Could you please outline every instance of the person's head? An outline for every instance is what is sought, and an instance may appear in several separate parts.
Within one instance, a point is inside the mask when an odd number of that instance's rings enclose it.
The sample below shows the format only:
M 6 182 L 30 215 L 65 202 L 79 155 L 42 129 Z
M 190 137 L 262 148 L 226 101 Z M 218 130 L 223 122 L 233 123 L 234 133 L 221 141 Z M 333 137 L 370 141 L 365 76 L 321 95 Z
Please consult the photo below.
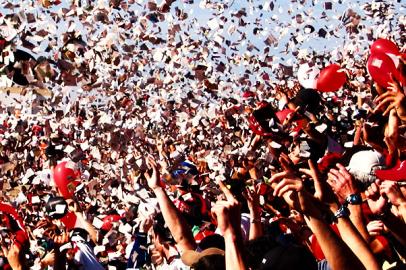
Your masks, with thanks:
M 253 269 L 258 269 L 261 263 L 261 259 L 265 256 L 266 253 L 277 245 L 276 241 L 267 235 L 260 237 L 253 240 L 248 241 L 245 246 L 246 254 L 246 258 L 247 266 L 252 268 Z
M 212 255 L 208 255 L 201 258 L 194 264 L 191 267 L 191 269 L 196 270 L 221 270 L 226 269 L 225 264 L 225 259 L 224 255 L 214 254 Z
M 181 257 L 182 262 L 186 265 L 191 267 L 191 269 L 198 270 L 225 270 L 225 258 L 224 254 L 225 254 L 224 250 L 217 248 L 208 248 L 200 252 L 192 250 L 188 250 L 183 253 Z
M 360 186 L 360 187 L 368 185 L 376 180 L 375 170 L 382 169 L 385 167 L 385 159 L 383 155 L 377 151 L 373 150 L 363 150 L 365 151 L 360 151 L 353 154 L 351 158 L 347 167 L 348 171 L 353 175 L 358 184 L 365 184 Z
M 279 246 L 275 247 L 268 251 L 262 259 L 261 263 L 259 267 L 260 270 L 279 270 L 287 269 L 304 270 L 308 270 L 317 269 L 317 264 L 316 260 L 313 256 L 305 247 L 294 245 L 290 245 L 284 246 L 283 244 Z

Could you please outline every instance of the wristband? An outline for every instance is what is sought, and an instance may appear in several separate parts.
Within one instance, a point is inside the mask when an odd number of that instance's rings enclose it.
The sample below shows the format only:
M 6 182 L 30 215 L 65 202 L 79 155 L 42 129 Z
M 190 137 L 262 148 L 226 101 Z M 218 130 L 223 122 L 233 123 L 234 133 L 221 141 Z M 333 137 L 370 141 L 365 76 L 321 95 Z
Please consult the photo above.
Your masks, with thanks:
M 348 196 L 345 200 L 345 205 L 347 206 L 348 204 L 355 205 L 360 205 L 362 202 L 362 198 L 360 194 L 358 193 L 354 194 L 352 194 Z
M 350 215 L 349 209 L 348 209 L 346 205 L 343 205 L 335 212 L 334 217 L 336 220 L 340 218 L 347 217 Z

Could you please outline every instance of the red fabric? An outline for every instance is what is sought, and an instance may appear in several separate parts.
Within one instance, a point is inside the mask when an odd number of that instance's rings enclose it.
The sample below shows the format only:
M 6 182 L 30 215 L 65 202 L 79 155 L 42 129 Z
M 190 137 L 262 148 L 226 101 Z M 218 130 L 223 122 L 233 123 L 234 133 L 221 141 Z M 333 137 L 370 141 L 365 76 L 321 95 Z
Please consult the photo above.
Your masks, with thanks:
M 402 162 L 399 161 L 393 168 L 385 170 L 376 170 L 375 173 L 377 177 L 381 180 L 401 181 L 402 181 L 406 180 L 406 161 L 402 161 Z
M 385 236 L 379 235 L 375 237 L 376 240 L 380 242 L 380 243 L 383 247 L 385 256 L 388 258 L 392 258 L 393 256 L 392 249 L 391 249 L 389 241 L 387 240 Z
M 8 214 L 16 221 L 18 226 L 19 226 L 19 229 L 24 231 L 25 233 L 25 228 L 23 220 L 18 214 L 17 212 L 11 205 L 0 202 L 0 211 L 4 213 Z
M 209 230 L 205 229 L 206 230 L 203 230 L 196 234 L 195 237 L 194 237 L 197 243 L 200 243 L 205 237 L 215 234 L 215 233 Z
M 204 215 L 208 214 L 208 207 L 206 201 L 203 197 L 203 196 L 197 193 L 192 193 L 193 197 L 194 197 L 199 200 L 201 205 L 200 210 L 201 214 Z
M 247 90 L 249 91 L 245 91 L 242 96 L 244 97 L 242 98 L 248 98 L 256 96 L 255 95 L 255 93 L 251 91 Z
M 290 109 L 289 109 L 286 109 L 279 111 L 275 113 L 277 117 L 281 124 L 282 123 L 283 123 L 288 116 L 295 111 Z
M 323 156 L 321 160 L 318 164 L 318 167 L 319 171 L 323 173 L 340 160 L 342 156 L 343 155 L 337 152 L 332 152 L 334 153 L 328 153 L 324 156 Z
M 42 127 L 38 125 L 34 125 L 32 128 L 32 131 L 34 135 L 38 135 L 42 130 Z
M 176 207 L 180 212 L 188 214 L 192 214 L 192 210 L 190 206 L 185 202 L 177 199 L 176 198 L 173 202 Z
M 7 218 L 6 222 L 8 227 L 12 230 L 15 236 L 15 242 L 20 248 L 25 245 L 29 243 L 28 240 L 28 235 L 25 230 L 25 226 L 23 220 L 18 214 L 17 212 L 11 205 L 0 202 L 0 212 L 4 213 L 6 218 Z M 10 218 L 12 218 L 15 222 L 11 222 Z
M 60 219 L 63 224 L 64 222 L 65 227 L 69 230 L 73 229 L 75 226 L 77 218 L 75 213 L 71 212 L 68 212 L 64 217 Z
M 317 260 L 321 260 L 325 259 L 325 256 L 321 248 L 315 235 L 313 235 L 310 237 L 311 245 L 311 251 Z M 335 224 L 331 224 L 333 225 L 330 225 L 331 229 L 335 232 L 337 236 L 341 237 L 337 227 Z
M 388 154 L 390 153 L 386 150 L 384 150 L 383 154 L 385 157 L 385 163 L 386 167 L 392 167 L 393 163 L 392 165 L 392 160 L 394 155 L 392 154 Z

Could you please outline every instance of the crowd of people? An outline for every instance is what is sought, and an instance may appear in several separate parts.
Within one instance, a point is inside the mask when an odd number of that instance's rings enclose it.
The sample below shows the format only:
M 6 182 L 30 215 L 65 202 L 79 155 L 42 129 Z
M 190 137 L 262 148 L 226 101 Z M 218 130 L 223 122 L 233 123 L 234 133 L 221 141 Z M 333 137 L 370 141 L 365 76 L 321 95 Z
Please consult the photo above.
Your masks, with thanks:
M 133 1 L 64 1 L 42 0 L 38 1 L 5 1 L 0 10 L 0 87 L 23 87 L 22 95 L 39 97 L 39 88 L 49 89 L 52 95 L 36 101 L 36 113 L 31 112 L 33 99 L 0 105 L 0 269 L 274 269 L 406 269 L 406 143 L 405 139 L 406 105 L 405 7 L 400 1 L 381 1 L 352 5 L 347 1 L 244 1 L 247 8 L 237 1 Z M 329 74 L 322 88 L 321 78 L 333 62 L 339 69 Z M 325 40 L 330 47 L 318 50 Z

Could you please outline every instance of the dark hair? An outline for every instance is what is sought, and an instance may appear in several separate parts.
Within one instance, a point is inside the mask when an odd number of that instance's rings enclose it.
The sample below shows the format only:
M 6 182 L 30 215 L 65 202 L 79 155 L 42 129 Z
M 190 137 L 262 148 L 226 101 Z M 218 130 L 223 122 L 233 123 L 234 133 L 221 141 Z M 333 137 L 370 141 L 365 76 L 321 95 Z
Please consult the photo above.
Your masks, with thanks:
M 263 236 L 252 240 L 248 241 L 245 246 L 247 263 L 247 266 L 252 268 L 254 269 L 258 269 L 261 263 L 262 258 L 264 257 L 266 253 L 277 245 L 276 241 L 274 241 L 271 237 L 267 236 Z
M 216 254 L 212 254 L 214 255 L 208 255 L 203 257 L 199 259 L 200 260 L 190 267 L 194 270 L 224 270 L 226 269 L 225 264 L 225 257 L 222 255 Z
M 264 270 L 293 269 L 302 270 L 317 270 L 317 261 L 307 248 L 297 245 L 281 245 L 272 249 L 266 253 L 261 262 L 259 270 Z
M 225 244 L 224 237 L 218 234 L 215 234 L 207 236 L 204 239 L 203 238 L 199 244 L 200 249 L 203 250 L 210 248 L 216 248 L 220 249 L 225 250 Z

